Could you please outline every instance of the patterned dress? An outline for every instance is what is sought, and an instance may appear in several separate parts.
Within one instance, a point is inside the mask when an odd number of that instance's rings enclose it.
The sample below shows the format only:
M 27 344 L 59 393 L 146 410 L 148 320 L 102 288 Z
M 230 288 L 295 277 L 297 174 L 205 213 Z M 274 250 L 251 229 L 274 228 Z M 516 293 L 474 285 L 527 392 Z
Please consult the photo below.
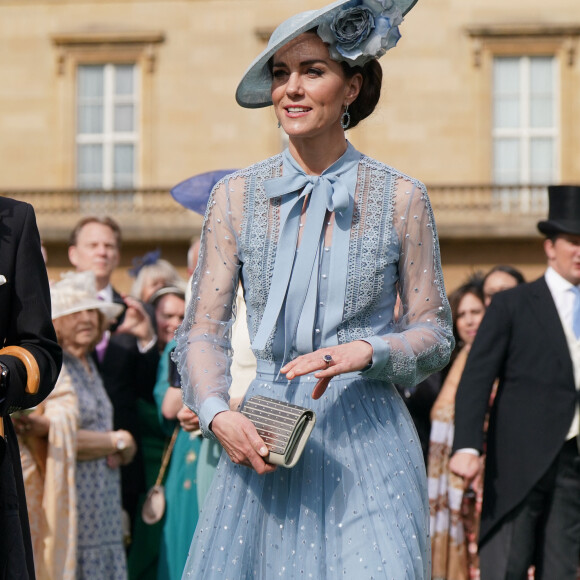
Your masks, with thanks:
M 106 457 L 87 461 L 77 461 L 76 485 L 77 491 L 78 533 L 77 558 L 77 579 L 96 580 L 124 580 L 127 576 L 125 552 L 123 542 L 120 478 L 120 470 L 108 468 Z M 95 365 L 89 358 L 90 373 L 78 359 L 65 353 L 64 358 L 64 365 L 69 372 L 78 397 L 80 418 L 79 429 L 104 432 L 113 430 L 113 409 Z
M 198 434 L 190 433 L 180 429 L 176 438 L 164 484 L 165 488 L 166 504 L 157 573 L 157 580 L 180 580 L 199 515 L 197 482 L 198 460 L 200 454 L 201 438 Z M 169 356 L 176 344 L 172 341 L 167 346 L 161 356 L 154 393 L 162 425 L 167 435 L 171 435 L 178 422 L 165 419 L 161 414 L 161 408 L 165 394 L 170 387 L 169 382 Z
M 425 579 L 430 577 L 429 516 L 424 462 L 414 425 L 393 383 L 412 386 L 447 363 L 453 343 L 450 312 L 444 289 L 433 213 L 423 184 L 363 155 L 349 145 L 344 155 L 320 176 L 305 175 L 288 151 L 225 178 L 212 191 L 204 223 L 201 251 L 186 319 L 179 332 L 177 352 L 183 380 L 185 402 L 198 413 L 205 435 L 215 414 L 228 409 L 231 319 L 237 283 L 241 276 L 245 292 L 249 331 L 258 371 L 245 396 L 265 395 L 314 409 L 318 419 L 300 462 L 292 469 L 280 468 L 265 477 L 233 463 L 223 454 L 197 526 L 185 572 L 187 578 L 253 579 L 288 578 L 360 578 Z M 311 374 L 288 381 L 278 372 L 282 364 L 297 355 L 361 339 L 373 346 L 373 361 L 366 370 L 336 376 L 320 400 L 310 398 L 316 380 Z M 397 294 L 401 296 L 402 310 L 395 317 Z

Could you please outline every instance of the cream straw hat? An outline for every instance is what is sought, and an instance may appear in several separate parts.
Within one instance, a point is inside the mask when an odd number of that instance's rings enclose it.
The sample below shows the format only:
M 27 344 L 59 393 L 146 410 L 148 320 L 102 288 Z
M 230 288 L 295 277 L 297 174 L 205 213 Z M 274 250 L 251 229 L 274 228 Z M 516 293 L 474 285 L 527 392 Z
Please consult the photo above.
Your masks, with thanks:
M 106 302 L 99 299 L 97 295 L 94 272 L 88 271 L 84 272 L 66 272 L 61 275 L 62 279 L 51 286 L 52 320 L 77 312 L 96 309 L 102 312 L 108 320 L 115 319 L 124 311 L 123 305 L 111 302 Z

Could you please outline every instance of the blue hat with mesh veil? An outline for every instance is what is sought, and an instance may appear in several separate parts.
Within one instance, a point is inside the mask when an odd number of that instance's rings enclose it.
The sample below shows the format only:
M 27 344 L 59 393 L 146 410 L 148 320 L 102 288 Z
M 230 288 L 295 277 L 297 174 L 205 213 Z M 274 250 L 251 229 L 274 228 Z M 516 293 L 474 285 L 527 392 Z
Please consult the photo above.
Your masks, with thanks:
M 236 171 L 234 168 L 227 170 L 215 170 L 196 175 L 181 182 L 171 189 L 170 193 L 175 200 L 183 206 L 203 216 L 205 212 L 208 200 L 211 192 L 216 183 L 223 177 Z
M 236 91 L 236 99 L 239 105 L 248 108 L 258 108 L 271 105 L 271 83 L 272 79 L 269 62 L 272 57 L 281 47 L 305 32 L 315 29 L 320 38 L 328 45 L 330 55 L 333 60 L 346 62 L 351 66 L 362 66 L 368 61 L 380 58 L 386 51 L 395 46 L 400 37 L 398 25 L 402 23 L 404 15 L 415 5 L 418 0 L 339 0 L 321 9 L 302 12 L 288 19 L 275 29 L 266 48 L 254 61 L 244 75 Z

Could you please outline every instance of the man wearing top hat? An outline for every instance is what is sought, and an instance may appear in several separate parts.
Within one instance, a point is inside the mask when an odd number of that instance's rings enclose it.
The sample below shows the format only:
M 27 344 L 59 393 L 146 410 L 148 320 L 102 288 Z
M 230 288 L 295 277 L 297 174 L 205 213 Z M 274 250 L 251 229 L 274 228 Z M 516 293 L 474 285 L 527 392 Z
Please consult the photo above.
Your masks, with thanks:
M 479 453 L 487 446 L 480 541 L 481 580 L 526 579 L 528 566 L 536 565 L 536 580 L 576 580 L 580 553 L 580 460 L 579 455 L 580 305 L 580 186 L 551 186 L 549 190 L 549 219 L 538 223 L 538 229 L 545 235 L 544 248 L 547 258 L 547 271 L 540 279 L 497 294 L 484 317 L 473 345 L 457 392 L 454 451 L 449 467 L 469 483 L 479 470 Z M 497 377 L 500 384 L 491 410 L 486 444 L 483 429 L 491 389 Z

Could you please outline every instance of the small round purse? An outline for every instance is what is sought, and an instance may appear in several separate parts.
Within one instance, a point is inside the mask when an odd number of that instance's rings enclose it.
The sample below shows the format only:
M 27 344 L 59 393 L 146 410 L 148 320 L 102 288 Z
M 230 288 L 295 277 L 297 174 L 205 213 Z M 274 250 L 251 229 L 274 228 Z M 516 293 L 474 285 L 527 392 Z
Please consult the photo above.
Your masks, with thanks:
M 169 462 L 176 438 L 180 428 L 179 423 L 175 428 L 168 445 L 164 452 L 159 472 L 155 484 L 149 490 L 145 499 L 141 512 L 142 519 L 147 524 L 152 525 L 158 522 L 162 519 L 165 512 L 166 505 L 165 494 L 165 489 L 162 484 L 166 469 Z

